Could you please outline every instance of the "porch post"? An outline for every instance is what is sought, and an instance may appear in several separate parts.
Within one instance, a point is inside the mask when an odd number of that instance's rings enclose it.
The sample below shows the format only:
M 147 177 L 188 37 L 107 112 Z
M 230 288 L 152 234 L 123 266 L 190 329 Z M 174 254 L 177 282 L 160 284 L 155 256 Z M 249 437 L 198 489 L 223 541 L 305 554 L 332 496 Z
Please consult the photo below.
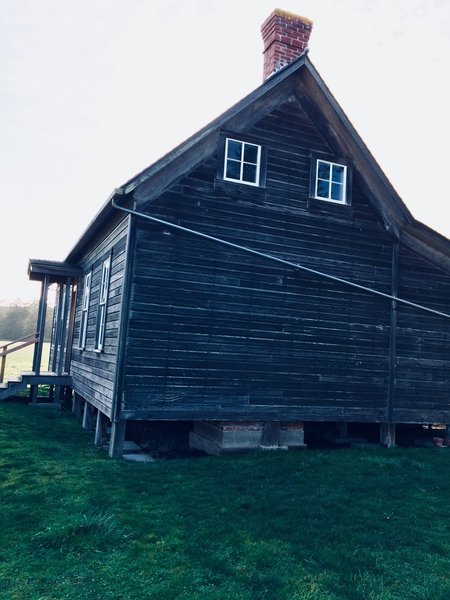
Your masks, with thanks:
M 35 347 L 33 361 L 32 370 L 36 375 L 40 374 L 41 363 L 44 340 L 46 315 L 47 309 L 47 302 L 49 282 L 49 276 L 45 274 L 41 287 L 41 294 L 39 304 L 37 325 L 38 341 Z M 36 403 L 38 394 L 38 385 L 32 385 L 30 389 L 30 397 L 32 403 Z
M 65 342 L 69 307 L 70 291 L 70 278 L 67 278 L 65 285 L 61 284 L 61 292 L 64 288 L 63 299 L 60 329 L 59 344 L 59 348 L 57 364 L 57 374 L 60 375 L 63 373 L 64 364 L 64 360 L 66 349 Z
M 32 369 L 36 374 L 40 374 L 40 365 L 42 357 L 42 352 L 44 340 L 46 315 L 47 309 L 47 302 L 49 282 L 49 276 L 45 275 L 44 279 L 42 280 L 40 301 L 39 302 L 37 325 L 38 341 L 35 347 Z
M 60 282 L 58 285 L 58 301 L 55 307 L 56 314 L 54 318 L 54 327 L 52 336 L 52 340 L 53 352 L 51 369 L 54 373 L 57 371 L 58 359 L 58 350 L 60 343 L 60 337 L 61 317 L 63 298 L 62 289 L 62 285 Z
M 75 312 L 77 296 L 77 286 L 72 285 L 70 300 L 69 320 L 68 324 L 67 341 L 65 353 L 64 365 L 63 372 L 68 373 L 70 372 L 70 368 L 72 352 L 74 332 L 75 316 Z

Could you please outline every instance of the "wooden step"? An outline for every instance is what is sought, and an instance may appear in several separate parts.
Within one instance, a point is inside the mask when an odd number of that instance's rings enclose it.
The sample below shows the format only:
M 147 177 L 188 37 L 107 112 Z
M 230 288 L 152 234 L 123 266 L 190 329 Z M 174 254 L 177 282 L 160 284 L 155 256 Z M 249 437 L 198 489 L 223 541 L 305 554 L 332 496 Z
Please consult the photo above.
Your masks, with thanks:
M 43 371 L 38 374 L 32 371 L 28 371 L 26 372 L 22 372 L 19 377 L 0 384 L 0 400 L 4 400 L 12 396 L 26 388 L 27 385 L 42 385 L 71 386 L 71 376 L 67 374 L 59 375 L 54 372 Z

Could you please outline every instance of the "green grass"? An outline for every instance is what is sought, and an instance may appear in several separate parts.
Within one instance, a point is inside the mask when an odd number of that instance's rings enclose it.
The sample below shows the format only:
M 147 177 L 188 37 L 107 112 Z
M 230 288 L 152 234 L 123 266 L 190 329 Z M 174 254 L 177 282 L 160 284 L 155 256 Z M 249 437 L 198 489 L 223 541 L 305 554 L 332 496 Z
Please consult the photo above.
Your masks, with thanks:
M 17 377 L 22 371 L 31 371 L 34 351 L 34 345 L 30 345 L 16 352 L 7 355 L 6 360 L 5 375 L 4 380 L 7 381 L 11 378 Z M 42 370 L 47 370 L 50 347 L 50 343 L 44 343 L 41 363 L 42 367 Z M 4 344 L 9 343 L 6 341 L 0 340 L 0 349 Z
M 1 403 L 0 408 L 0 598 L 19 600 L 81 599 L 118 600 L 447 600 L 450 596 L 450 449 L 307 450 L 300 452 L 257 453 L 240 457 L 176 459 L 143 464 L 109 460 L 104 451 L 93 448 L 93 436 L 81 430 L 79 422 L 72 416 L 12 403 Z

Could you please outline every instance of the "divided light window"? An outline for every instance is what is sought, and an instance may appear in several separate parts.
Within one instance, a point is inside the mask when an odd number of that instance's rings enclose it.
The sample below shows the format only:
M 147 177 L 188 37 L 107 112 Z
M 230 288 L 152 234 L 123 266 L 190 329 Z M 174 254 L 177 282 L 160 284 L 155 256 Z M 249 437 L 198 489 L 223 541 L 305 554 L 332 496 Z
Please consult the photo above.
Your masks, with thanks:
M 99 303 L 97 319 L 97 323 L 95 343 L 95 350 L 99 351 L 103 350 L 104 339 L 105 335 L 107 305 L 109 282 L 111 257 L 110 256 L 103 261 L 100 288 Z
M 319 159 L 317 159 L 316 166 L 315 189 L 314 194 L 315 198 L 325 200 L 342 203 L 346 203 L 347 168 L 348 166 Z
M 86 345 L 86 340 L 88 319 L 88 315 L 90 296 L 91 283 L 92 273 L 90 272 L 84 276 L 83 291 L 81 313 L 80 331 L 79 338 L 79 348 L 84 349 Z
M 232 181 L 254 186 L 260 186 L 261 154 L 261 147 L 262 146 L 226 137 L 224 167 L 224 172 L 223 176 L 224 180 Z

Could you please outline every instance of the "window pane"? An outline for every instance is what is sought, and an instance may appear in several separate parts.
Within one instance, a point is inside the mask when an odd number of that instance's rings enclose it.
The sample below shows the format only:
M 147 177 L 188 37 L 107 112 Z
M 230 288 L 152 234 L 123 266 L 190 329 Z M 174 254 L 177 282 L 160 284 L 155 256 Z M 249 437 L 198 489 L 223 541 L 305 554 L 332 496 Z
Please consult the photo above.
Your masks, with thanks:
M 227 160 L 226 173 L 226 178 L 240 180 L 240 163 L 232 160 Z
M 80 325 L 79 345 L 81 348 L 85 348 L 86 335 L 87 313 L 88 312 L 84 311 L 82 313 Z
M 257 169 L 256 165 L 244 164 L 243 171 L 243 181 L 249 182 L 256 183 L 256 175 Z
M 330 164 L 322 161 L 318 161 L 318 167 L 317 176 L 322 179 L 330 179 Z
M 341 183 L 341 185 L 344 181 L 345 171 L 345 167 L 338 165 L 334 164 L 333 166 L 332 175 L 332 181 L 336 183 Z
M 320 197 L 325 198 L 329 198 L 329 183 L 328 181 L 318 180 L 317 185 L 317 196 Z
M 227 149 L 227 158 L 231 159 L 240 160 L 241 160 L 242 144 L 243 143 L 233 140 L 229 140 L 228 138 Z
M 258 146 L 251 144 L 245 144 L 244 149 L 244 161 L 247 162 L 251 163 L 256 164 L 258 160 Z
M 224 179 L 235 181 L 251 185 L 259 185 L 261 153 L 261 147 L 257 144 L 249 143 L 242 141 L 226 138 L 226 154 L 224 164 Z
M 331 199 L 341 201 L 343 201 L 343 185 L 342 185 L 338 183 L 332 183 L 331 194 Z

